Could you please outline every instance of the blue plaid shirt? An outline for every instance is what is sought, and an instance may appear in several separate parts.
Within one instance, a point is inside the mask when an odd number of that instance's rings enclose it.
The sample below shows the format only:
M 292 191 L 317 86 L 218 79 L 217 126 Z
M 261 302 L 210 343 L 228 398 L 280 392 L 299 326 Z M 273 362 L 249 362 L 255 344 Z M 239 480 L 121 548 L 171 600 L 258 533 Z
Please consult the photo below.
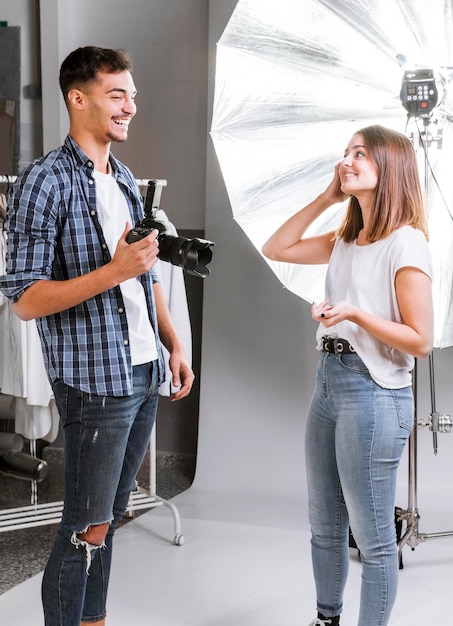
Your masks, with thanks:
M 6 275 L 0 277 L 0 289 L 12 302 L 16 302 L 28 287 L 38 280 L 67 280 L 87 273 L 109 262 L 111 258 L 97 215 L 95 183 L 93 176 L 93 164 L 69 135 L 63 146 L 31 164 L 17 179 L 9 196 L 7 218 L 8 238 Z M 127 320 L 120 287 L 117 286 L 71 308 L 36 320 L 43 348 L 44 359 L 49 378 L 52 382 L 58 378 L 71 386 L 96 395 L 123 396 L 132 394 L 132 369 Z M 127 200 L 133 225 L 143 217 L 142 201 L 136 182 L 128 168 L 110 155 L 112 171 Z M 157 280 L 155 272 L 151 271 L 139 277 L 145 291 L 149 315 L 158 345 L 160 380 L 164 371 L 162 351 L 159 339 L 153 285 Z

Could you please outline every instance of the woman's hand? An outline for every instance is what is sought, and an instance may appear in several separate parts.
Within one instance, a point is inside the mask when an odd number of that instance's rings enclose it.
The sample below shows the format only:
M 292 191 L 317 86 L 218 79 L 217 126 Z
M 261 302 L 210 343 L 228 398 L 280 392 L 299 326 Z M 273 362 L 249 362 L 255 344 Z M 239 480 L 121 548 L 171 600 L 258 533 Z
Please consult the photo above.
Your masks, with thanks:
M 342 162 L 338 162 L 335 167 L 333 178 L 324 192 L 325 198 L 332 204 L 339 203 L 345 201 L 349 197 L 348 194 L 344 194 L 341 188 L 341 182 L 339 172 Z
M 345 320 L 351 320 L 353 316 L 354 307 L 344 301 L 341 301 L 333 306 L 327 300 L 325 300 L 319 304 L 313 303 L 311 309 L 311 314 L 313 319 L 323 324 L 327 329 Z

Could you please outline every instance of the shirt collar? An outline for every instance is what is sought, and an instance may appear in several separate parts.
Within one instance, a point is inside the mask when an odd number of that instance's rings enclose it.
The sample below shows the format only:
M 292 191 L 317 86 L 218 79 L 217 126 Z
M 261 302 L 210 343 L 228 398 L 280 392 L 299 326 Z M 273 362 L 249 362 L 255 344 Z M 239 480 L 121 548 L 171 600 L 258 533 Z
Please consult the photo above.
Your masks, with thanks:
M 86 167 L 91 170 L 93 169 L 93 162 L 83 151 L 74 139 L 68 134 L 65 140 L 64 145 L 65 148 L 80 167 Z M 109 156 L 109 160 L 115 179 L 119 171 L 119 163 L 110 151 Z
M 68 134 L 64 143 L 64 149 L 67 151 L 78 167 L 87 169 L 91 174 L 94 168 L 93 162 L 91 160 L 83 151 L 74 139 Z M 113 175 L 116 180 L 130 189 L 130 191 L 134 191 L 134 195 L 138 194 L 138 189 L 135 194 L 135 188 L 133 185 L 134 180 L 132 176 L 124 165 L 114 157 L 110 151 L 109 156 L 109 160 Z

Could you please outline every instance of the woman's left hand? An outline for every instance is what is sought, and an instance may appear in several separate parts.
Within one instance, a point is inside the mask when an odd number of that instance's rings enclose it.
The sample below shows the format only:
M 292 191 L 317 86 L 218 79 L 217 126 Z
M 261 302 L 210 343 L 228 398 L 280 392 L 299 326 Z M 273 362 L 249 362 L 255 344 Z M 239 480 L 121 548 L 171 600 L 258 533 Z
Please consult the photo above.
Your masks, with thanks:
M 311 309 L 312 319 L 321 323 L 327 328 L 331 327 L 342 321 L 350 319 L 352 311 L 351 305 L 344 301 L 341 301 L 334 305 L 332 305 L 326 300 L 318 305 L 313 302 Z

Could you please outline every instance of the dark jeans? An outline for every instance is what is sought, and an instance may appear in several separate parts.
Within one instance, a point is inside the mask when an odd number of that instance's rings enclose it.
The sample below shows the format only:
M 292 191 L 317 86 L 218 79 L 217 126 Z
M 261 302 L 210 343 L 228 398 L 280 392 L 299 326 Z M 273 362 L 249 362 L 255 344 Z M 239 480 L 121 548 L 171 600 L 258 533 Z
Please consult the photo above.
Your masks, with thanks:
M 134 366 L 134 395 L 121 397 L 100 397 L 77 390 L 59 381 L 52 386 L 65 434 L 65 489 L 63 517 L 43 576 L 42 597 L 46 626 L 79 626 L 81 621 L 97 621 L 105 618 L 107 592 L 111 563 L 113 534 L 126 509 L 130 494 L 136 487 L 136 475 L 146 452 L 156 415 L 158 398 L 157 368 L 154 363 Z M 110 522 L 110 527 L 104 545 L 100 548 L 81 541 L 77 535 L 92 526 Z

